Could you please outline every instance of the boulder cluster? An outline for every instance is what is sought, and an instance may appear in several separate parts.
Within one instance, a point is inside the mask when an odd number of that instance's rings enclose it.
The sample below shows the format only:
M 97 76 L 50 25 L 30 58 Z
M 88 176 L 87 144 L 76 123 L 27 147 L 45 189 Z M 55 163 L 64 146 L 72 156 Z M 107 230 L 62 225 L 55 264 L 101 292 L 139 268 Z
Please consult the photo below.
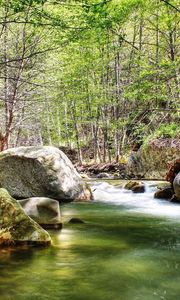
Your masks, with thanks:
M 63 152 L 57 148 L 49 146 L 42 146 L 40 147 L 21 147 L 9 149 L 0 153 L 0 245 L 9 245 L 22 243 L 39 244 L 47 244 L 51 243 L 51 239 L 48 233 L 41 227 L 50 228 L 62 228 L 62 223 L 60 208 L 60 203 L 65 203 L 73 201 L 87 201 L 93 198 L 90 187 L 85 183 L 75 169 L 71 162 Z

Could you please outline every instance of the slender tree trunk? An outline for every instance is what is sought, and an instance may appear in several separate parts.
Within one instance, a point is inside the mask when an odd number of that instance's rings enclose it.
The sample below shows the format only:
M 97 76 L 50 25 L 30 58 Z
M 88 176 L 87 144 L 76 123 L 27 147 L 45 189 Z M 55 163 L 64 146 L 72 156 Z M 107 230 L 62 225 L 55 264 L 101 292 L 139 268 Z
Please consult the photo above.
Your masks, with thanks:
M 47 118 L 46 123 L 47 133 L 48 145 L 52 145 L 52 141 L 50 127 L 50 117 L 49 113 L 50 115 L 49 108 L 49 104 L 47 98 L 46 101 L 46 114 Z
M 56 109 L 57 124 L 57 128 L 58 138 L 58 143 L 60 146 L 61 134 L 61 127 L 60 114 L 60 110 L 58 106 Z
M 177 22 L 175 22 L 175 26 L 173 27 L 170 21 L 169 24 L 169 44 L 170 58 L 174 65 L 176 60 L 176 55 L 177 31 Z M 175 72 L 174 83 L 175 81 L 176 89 L 175 94 L 176 94 L 178 99 L 180 99 L 180 86 L 178 70 L 178 65 L 177 68 L 175 66 Z M 171 13 L 168 8 L 168 12 L 170 18 L 171 15 L 169 14 Z M 177 11 L 176 14 L 175 18 L 178 20 Z
M 159 69 L 159 37 L 160 39 L 159 30 L 159 0 L 157 0 L 157 4 L 156 21 L 156 82 L 155 91 L 156 105 L 157 108 L 158 104 L 158 100 L 159 86 L 158 88 L 159 82 L 159 73 L 158 75 Z
M 65 130 L 66 144 L 68 148 L 71 148 L 71 145 L 69 136 L 69 132 L 68 119 L 67 106 L 67 102 L 65 102 L 64 105 L 64 114 L 65 118 L 64 116 L 65 120 Z M 65 95 L 64 96 L 65 98 Z
M 74 128 L 75 132 L 76 144 L 77 144 L 78 158 L 79 164 L 82 165 L 83 163 L 81 148 L 80 144 L 79 131 L 77 120 L 76 109 L 76 102 L 77 101 L 73 100 L 72 110 L 73 114 Z
M 120 76 L 121 72 L 120 67 L 120 56 L 119 51 L 116 55 L 115 60 L 115 71 L 116 89 L 116 98 L 115 115 L 115 120 L 116 124 L 115 133 L 115 138 L 116 158 L 116 162 L 118 162 L 120 157 L 120 135 L 119 126 L 120 108 L 120 98 L 121 94 L 120 81 Z

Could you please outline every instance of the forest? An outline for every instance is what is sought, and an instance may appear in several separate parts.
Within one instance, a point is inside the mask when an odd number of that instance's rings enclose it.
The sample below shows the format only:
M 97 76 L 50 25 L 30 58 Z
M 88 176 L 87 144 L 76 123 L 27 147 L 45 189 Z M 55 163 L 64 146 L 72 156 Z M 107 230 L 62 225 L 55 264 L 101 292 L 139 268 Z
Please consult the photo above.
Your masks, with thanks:
M 0 0 L 0 300 L 180 300 L 180 112 L 180 79 L 179 75 L 180 59 L 180 2 L 175 0 Z
M 133 147 L 137 147 L 156 137 L 174 138 L 179 136 L 180 97 L 179 92 L 179 35 L 180 11 L 178 1 L 152 0 L 56 0 L 0 0 L 0 7 L 0 147 L 1 151 L 11 147 L 34 145 L 53 145 L 59 147 L 66 147 L 77 150 L 79 165 L 84 161 L 106 162 L 121 161 Z

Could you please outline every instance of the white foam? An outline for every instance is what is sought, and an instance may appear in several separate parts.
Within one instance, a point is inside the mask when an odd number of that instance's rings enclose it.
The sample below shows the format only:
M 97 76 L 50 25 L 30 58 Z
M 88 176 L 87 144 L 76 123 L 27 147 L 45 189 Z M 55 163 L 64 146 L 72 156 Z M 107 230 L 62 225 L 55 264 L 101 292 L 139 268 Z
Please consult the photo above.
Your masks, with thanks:
M 119 188 L 105 182 L 99 183 L 100 182 L 93 184 L 92 189 L 95 191 L 93 192 L 95 201 L 124 206 L 126 208 L 130 211 L 139 213 L 150 214 L 159 216 L 174 217 L 180 217 L 180 204 L 176 204 L 168 202 L 167 200 L 163 200 L 155 199 L 154 196 L 156 189 L 153 184 L 153 182 L 145 182 L 145 193 L 133 193 L 133 192 L 119 187 Z

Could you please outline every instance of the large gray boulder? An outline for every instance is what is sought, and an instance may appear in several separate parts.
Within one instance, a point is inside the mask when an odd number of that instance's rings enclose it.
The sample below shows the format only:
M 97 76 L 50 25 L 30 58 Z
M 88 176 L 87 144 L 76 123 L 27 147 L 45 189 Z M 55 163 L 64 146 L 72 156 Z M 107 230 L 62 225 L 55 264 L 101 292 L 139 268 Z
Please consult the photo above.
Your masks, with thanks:
M 88 194 L 85 198 L 87 188 L 86 190 L 82 179 L 73 166 L 71 162 L 64 153 L 57 148 L 49 146 L 40 146 L 36 147 L 32 146 L 33 147 L 21 147 L 9 149 L 0 153 L 0 187 L 6 188 L 13 197 L 17 199 L 22 199 L 34 197 L 46 197 L 56 199 L 60 201 L 71 201 L 75 199 L 82 199 L 88 200 Z
M 176 176 L 173 182 L 173 186 L 175 194 L 175 195 L 178 201 L 179 200 L 180 202 L 180 171 Z
M 26 214 L 43 227 L 48 228 L 61 228 L 62 226 L 61 216 L 60 211 L 60 206 L 58 201 L 53 199 L 42 197 L 33 197 L 28 199 L 20 200 L 18 201 L 23 208 Z
M 6 190 L 1 188 L 0 191 L 0 245 L 8 245 L 22 243 L 42 244 L 46 245 L 51 243 L 51 239 L 48 233 L 43 229 L 34 221 L 30 217 L 26 215 L 24 211 L 20 205 L 16 200 L 12 198 Z

